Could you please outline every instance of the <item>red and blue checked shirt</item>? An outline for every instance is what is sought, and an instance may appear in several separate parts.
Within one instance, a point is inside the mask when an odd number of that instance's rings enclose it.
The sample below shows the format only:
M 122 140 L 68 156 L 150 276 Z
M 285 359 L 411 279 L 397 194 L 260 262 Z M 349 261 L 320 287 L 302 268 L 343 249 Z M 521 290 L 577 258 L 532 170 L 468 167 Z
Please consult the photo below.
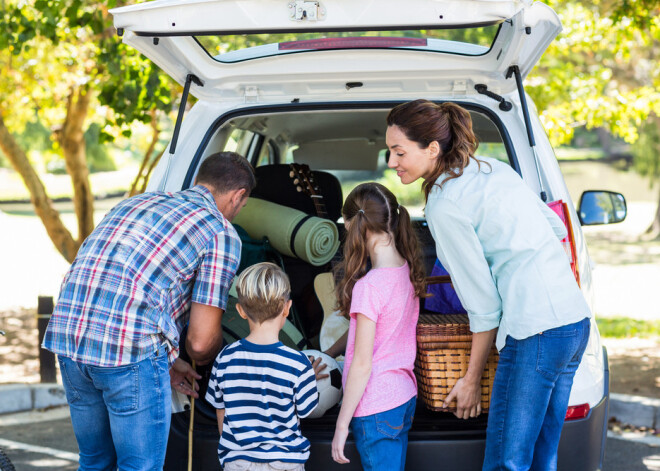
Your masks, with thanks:
M 55 353 L 86 364 L 109 367 L 125 365 L 141 361 L 157 350 L 160 345 L 167 342 L 171 363 L 178 355 L 179 333 L 187 322 L 191 302 L 225 308 L 228 292 L 240 260 L 241 242 L 234 228 L 220 212 L 210 191 L 201 185 L 176 193 L 147 193 L 127 199 L 112 209 L 84 242 L 63 281 L 59 297 L 44 338 L 43 347 Z

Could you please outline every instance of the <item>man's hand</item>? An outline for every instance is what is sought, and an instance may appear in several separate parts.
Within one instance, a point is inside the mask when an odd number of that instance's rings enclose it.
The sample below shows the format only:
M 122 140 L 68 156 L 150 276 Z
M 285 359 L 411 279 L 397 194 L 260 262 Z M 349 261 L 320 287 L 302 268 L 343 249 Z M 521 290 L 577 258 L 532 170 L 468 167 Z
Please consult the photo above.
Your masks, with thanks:
M 321 374 L 322 371 L 327 368 L 327 364 L 321 363 L 321 356 L 315 359 L 312 355 L 308 356 L 314 370 L 316 379 L 317 381 L 321 379 L 329 377 L 329 374 Z
M 194 382 L 194 390 L 193 387 L 193 383 L 194 379 L 201 380 L 201 376 L 194 370 L 190 364 L 180 358 L 177 358 L 169 371 L 171 387 L 175 390 L 186 395 L 198 398 L 199 396 L 197 392 L 199 390 L 199 386 L 197 382 Z
M 454 413 L 458 418 L 467 419 L 472 417 L 476 417 L 481 414 L 481 391 L 480 378 L 477 382 L 464 377 L 459 379 L 443 402 L 443 407 L 447 408 L 450 403 L 455 399 L 457 400 L 457 409 Z

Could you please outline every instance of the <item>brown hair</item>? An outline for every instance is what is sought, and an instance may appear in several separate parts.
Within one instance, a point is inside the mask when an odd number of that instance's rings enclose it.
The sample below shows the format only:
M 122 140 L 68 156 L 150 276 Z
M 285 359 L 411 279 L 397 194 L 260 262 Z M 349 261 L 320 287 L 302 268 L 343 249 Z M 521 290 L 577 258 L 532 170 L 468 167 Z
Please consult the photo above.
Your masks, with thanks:
M 368 230 L 374 233 L 389 233 L 393 238 L 396 250 L 407 261 L 410 271 L 410 279 L 414 287 L 416 296 L 425 298 L 425 271 L 421 260 L 418 241 L 412 226 L 409 214 L 405 207 L 399 205 L 394 194 L 384 186 L 374 182 L 359 184 L 347 197 L 342 210 L 344 221 L 349 222 L 344 243 L 344 257 L 336 269 L 337 273 L 343 275 L 336 289 L 339 308 L 343 315 L 349 316 L 352 292 L 355 283 L 367 273 L 368 248 L 366 243 Z
M 261 262 L 246 268 L 239 276 L 236 282 L 236 289 L 238 296 L 238 301 L 251 321 L 260 324 L 281 314 L 287 301 L 290 297 L 290 283 L 288 277 L 281 268 L 271 262 Z
M 391 110 L 387 117 L 387 126 L 397 126 L 405 134 L 406 138 L 417 143 L 421 149 L 426 149 L 433 141 L 437 141 L 440 147 L 440 151 L 432 175 L 425 179 L 422 186 L 426 200 L 436 181 L 442 174 L 449 174 L 440 184 L 440 186 L 451 179 L 460 177 L 472 158 L 479 164 L 486 163 L 475 158 L 474 154 L 478 146 L 478 141 L 473 131 L 471 117 L 468 111 L 456 104 L 449 102 L 439 104 L 423 99 L 419 99 L 396 106 Z
M 234 190 L 245 189 L 248 196 L 256 185 L 256 178 L 251 164 L 244 157 L 237 153 L 233 152 L 219 152 L 209 156 L 201 163 L 196 180 L 196 184 L 204 183 L 210 185 L 217 193 L 222 194 Z

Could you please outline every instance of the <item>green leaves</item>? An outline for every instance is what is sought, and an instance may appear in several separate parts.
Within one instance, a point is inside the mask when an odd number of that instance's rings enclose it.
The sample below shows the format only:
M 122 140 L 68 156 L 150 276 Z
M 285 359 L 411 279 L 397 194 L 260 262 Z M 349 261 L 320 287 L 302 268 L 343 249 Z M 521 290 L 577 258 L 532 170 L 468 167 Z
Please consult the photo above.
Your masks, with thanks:
M 528 77 L 526 87 L 541 112 L 541 118 L 554 145 L 570 141 L 575 126 L 604 127 L 631 143 L 638 138 L 638 126 L 646 120 L 656 103 L 660 102 L 660 66 L 659 23 L 660 0 L 644 0 L 632 2 L 609 2 L 553 1 L 549 2 L 561 18 L 564 28 L 562 34 L 551 44 L 533 74 Z M 647 19 L 640 21 L 637 15 L 644 15 Z

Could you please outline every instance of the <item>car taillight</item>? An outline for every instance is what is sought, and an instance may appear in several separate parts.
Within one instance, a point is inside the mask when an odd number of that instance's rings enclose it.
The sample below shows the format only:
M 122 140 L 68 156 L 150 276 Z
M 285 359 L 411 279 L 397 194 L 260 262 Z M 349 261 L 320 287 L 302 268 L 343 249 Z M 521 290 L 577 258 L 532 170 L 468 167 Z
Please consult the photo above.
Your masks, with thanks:
M 343 38 L 322 38 L 316 39 L 285 42 L 279 43 L 279 50 L 291 50 L 314 49 L 318 50 L 329 49 L 370 48 L 406 47 L 421 46 L 427 46 L 427 42 L 426 38 L 381 37 L 345 37 Z
M 588 416 L 590 409 L 589 404 L 579 404 L 581 405 L 572 406 L 568 407 L 567 412 L 565 417 L 565 421 L 575 420 L 584 418 Z
M 561 200 L 558 200 L 547 204 L 560 218 L 566 227 L 568 233 L 566 237 L 561 241 L 570 263 L 572 270 L 579 287 L 580 285 L 580 281 L 579 266 L 577 258 L 577 250 L 569 212 L 567 204 Z

